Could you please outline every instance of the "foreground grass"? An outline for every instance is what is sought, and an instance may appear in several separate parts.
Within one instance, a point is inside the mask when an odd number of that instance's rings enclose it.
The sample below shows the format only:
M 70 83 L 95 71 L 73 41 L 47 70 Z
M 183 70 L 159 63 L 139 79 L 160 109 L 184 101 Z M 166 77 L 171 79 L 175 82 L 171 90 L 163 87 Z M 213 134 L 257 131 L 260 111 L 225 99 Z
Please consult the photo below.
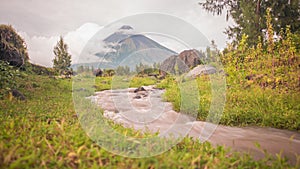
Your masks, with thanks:
M 186 138 L 170 150 L 160 155 L 151 158 L 133 159 L 111 154 L 92 142 L 81 127 L 73 107 L 71 80 L 51 79 L 48 77 L 30 75 L 19 80 L 22 85 L 21 91 L 27 96 L 27 101 L 19 101 L 15 99 L 11 101 L 5 100 L 0 100 L 0 168 L 286 168 L 290 167 L 283 158 L 278 157 L 275 159 L 268 157 L 259 161 L 255 161 L 249 156 L 230 152 L 222 147 L 213 147 L 208 143 L 203 144 L 188 138 Z M 113 126 L 125 135 L 129 132 L 136 133 L 130 129 L 125 129 L 119 126 Z M 299 164 L 293 168 L 299 168 Z

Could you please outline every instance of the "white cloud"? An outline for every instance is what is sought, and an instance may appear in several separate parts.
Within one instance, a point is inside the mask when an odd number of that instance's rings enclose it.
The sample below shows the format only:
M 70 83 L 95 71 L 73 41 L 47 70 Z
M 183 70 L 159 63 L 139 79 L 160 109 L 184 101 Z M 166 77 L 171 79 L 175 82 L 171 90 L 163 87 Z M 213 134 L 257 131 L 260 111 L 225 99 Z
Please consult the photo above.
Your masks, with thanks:
M 52 67 L 52 61 L 54 58 L 53 49 L 59 39 L 59 36 L 53 36 L 49 37 L 41 36 L 34 36 L 30 37 L 27 33 L 23 32 L 19 32 L 20 35 L 24 38 L 27 45 L 30 61 L 33 63 L 49 67 Z M 92 36 L 102 28 L 99 25 L 91 23 L 86 23 L 76 30 L 71 32 L 67 33 L 64 37 L 65 42 L 67 43 L 69 47 L 69 51 L 72 55 L 72 61 L 75 62 L 79 59 L 78 58 L 81 52 L 85 45 Z
M 150 34 L 152 35 L 146 34 L 146 36 L 157 42 L 162 45 L 178 53 L 180 53 L 185 50 L 189 49 L 188 45 L 181 41 L 181 40 L 174 37 L 163 35 L 165 34 Z
M 178 0 L 142 0 L 144 1 L 136 0 L 96 0 L 79 1 L 69 0 L 60 1 L 62 0 L 43 1 L 37 0 L 24 1 L 14 0 L 2 0 L 0 7 L 0 23 L 11 24 L 18 29 L 23 31 L 32 36 L 36 35 L 43 36 L 54 36 L 62 34 L 65 35 L 69 32 L 77 28 L 87 22 L 93 22 L 99 25 L 106 25 L 121 18 L 135 14 L 148 13 L 160 13 L 169 14 L 181 18 L 194 25 L 207 36 L 210 40 L 214 39 L 220 47 L 225 46 L 226 37 L 223 33 L 225 27 L 232 24 L 232 22 L 226 22 L 225 17 L 225 12 L 223 16 L 213 16 L 202 9 L 202 8 L 198 3 L 205 0 L 190 0 L 186 1 Z
M 87 42 L 99 31 L 102 27 L 94 23 L 85 23 L 85 24 L 81 26 L 81 27 L 74 31 L 67 33 L 65 37 L 64 38 L 66 42 L 69 46 L 70 52 L 72 55 L 73 64 L 78 62 L 79 58 L 80 55 Z
M 102 62 L 108 62 L 107 60 L 102 57 L 102 58 L 99 57 L 94 54 L 99 53 L 103 53 L 103 54 L 107 53 L 112 52 L 115 50 L 107 46 L 106 43 L 103 42 L 103 39 L 96 38 L 89 41 L 88 45 L 77 59 L 74 63 L 85 63 Z
M 53 49 L 59 38 L 58 36 L 49 37 L 37 36 L 30 37 L 29 35 L 24 32 L 19 32 L 22 37 L 24 38 L 27 45 L 30 62 L 41 65 L 49 67 L 53 66 L 52 65 L 52 61 L 54 57 L 53 50 Z

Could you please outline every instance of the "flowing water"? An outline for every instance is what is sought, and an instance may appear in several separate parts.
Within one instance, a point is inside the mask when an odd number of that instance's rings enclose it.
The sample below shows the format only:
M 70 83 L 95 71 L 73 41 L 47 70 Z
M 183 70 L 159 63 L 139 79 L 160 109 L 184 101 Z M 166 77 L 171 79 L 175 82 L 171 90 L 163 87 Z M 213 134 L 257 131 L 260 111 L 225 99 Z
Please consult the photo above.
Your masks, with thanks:
M 232 148 L 233 150 L 250 153 L 256 160 L 264 157 L 264 150 L 273 155 L 283 153 L 280 155 L 287 157 L 291 163 L 295 163 L 297 159 L 296 155 L 300 155 L 300 133 L 284 130 L 270 128 L 248 127 L 238 128 L 240 127 L 231 127 L 219 125 L 215 125 L 207 122 L 197 121 L 193 118 L 183 114 L 175 112 L 172 108 L 172 103 L 164 102 L 161 97 L 164 91 L 149 86 L 145 87 L 146 91 L 141 91 L 135 92 L 133 88 L 117 90 L 110 90 L 98 92 L 93 96 L 89 97 L 104 110 L 104 116 L 109 119 L 126 127 L 132 127 L 138 130 L 155 132 L 159 131 L 161 137 L 170 135 L 175 136 L 187 136 L 204 141 L 208 141 L 214 145 L 221 145 Z

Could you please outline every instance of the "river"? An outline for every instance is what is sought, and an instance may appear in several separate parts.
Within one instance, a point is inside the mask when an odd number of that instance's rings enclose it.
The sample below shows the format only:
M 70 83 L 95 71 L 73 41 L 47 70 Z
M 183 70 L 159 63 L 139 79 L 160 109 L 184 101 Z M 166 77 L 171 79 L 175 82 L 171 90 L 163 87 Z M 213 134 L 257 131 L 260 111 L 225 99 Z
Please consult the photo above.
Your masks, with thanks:
M 152 86 L 146 86 L 144 91 L 135 92 L 134 88 L 115 90 L 108 90 L 94 93 L 96 94 L 91 97 L 92 101 L 101 107 L 104 111 L 104 116 L 109 119 L 126 127 L 132 127 L 138 130 L 155 132 L 159 131 L 161 137 L 170 135 L 177 136 L 187 136 L 204 141 L 208 141 L 213 145 L 220 145 L 231 148 L 232 150 L 250 153 L 255 160 L 264 157 L 264 150 L 273 155 L 281 153 L 284 156 L 288 158 L 290 163 L 296 163 L 297 159 L 296 154 L 300 155 L 300 134 L 296 132 L 271 128 L 251 127 L 232 127 L 213 124 L 201 121 L 196 121 L 195 119 L 183 114 L 175 112 L 172 108 L 172 104 L 163 101 L 162 96 L 164 90 L 157 89 Z M 260 144 L 260 148 L 256 146 Z

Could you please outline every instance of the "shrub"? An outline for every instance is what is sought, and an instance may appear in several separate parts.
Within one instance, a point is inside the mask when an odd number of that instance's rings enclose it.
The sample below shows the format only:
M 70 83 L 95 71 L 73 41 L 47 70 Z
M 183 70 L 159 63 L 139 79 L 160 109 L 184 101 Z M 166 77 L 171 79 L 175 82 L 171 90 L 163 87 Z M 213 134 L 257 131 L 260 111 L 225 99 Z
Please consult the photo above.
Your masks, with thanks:
M 249 85 L 258 85 L 263 88 L 268 88 L 277 89 L 281 92 L 292 91 L 300 91 L 300 54 L 296 46 L 296 36 L 291 33 L 289 25 L 286 29 L 281 31 L 279 41 L 275 41 L 270 35 L 266 42 L 261 42 L 261 37 L 258 38 L 258 42 L 256 47 L 249 48 L 247 42 L 247 35 L 243 35 L 242 39 L 237 47 L 237 48 L 228 47 L 227 51 L 221 56 L 226 72 L 230 75 L 227 79 L 227 83 L 232 86 L 241 85 L 244 87 L 249 87 Z M 269 34 L 273 33 L 272 27 L 270 21 L 269 14 L 268 17 L 267 30 Z
M 18 75 L 18 70 L 16 70 L 11 66 L 10 66 L 8 62 L 2 61 L 0 61 L 0 99 L 1 99 L 6 95 L 7 95 L 10 90 L 16 87 L 17 83 L 16 85 L 15 79 L 19 74 Z
M 26 62 L 27 62 L 29 58 L 28 56 L 27 49 L 26 45 L 24 41 L 16 32 L 12 26 L 8 25 L 0 25 L 0 60 L 7 61 L 11 65 L 20 67 L 21 66 Z

